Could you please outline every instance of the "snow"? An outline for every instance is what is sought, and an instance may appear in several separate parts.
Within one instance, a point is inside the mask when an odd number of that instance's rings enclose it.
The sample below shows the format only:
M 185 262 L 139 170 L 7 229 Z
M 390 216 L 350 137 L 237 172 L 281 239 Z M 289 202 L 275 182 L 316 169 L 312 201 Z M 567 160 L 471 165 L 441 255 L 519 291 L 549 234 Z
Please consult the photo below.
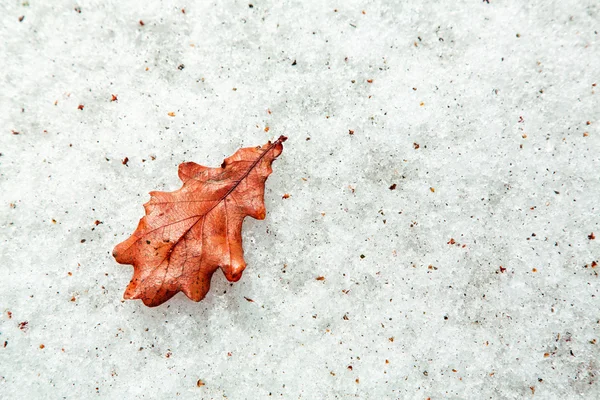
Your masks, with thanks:
M 0 3 L 0 398 L 70 398 L 337 399 L 600 398 L 600 335 L 597 268 L 591 265 L 600 258 L 599 173 L 600 70 L 599 51 L 600 4 L 595 1 L 348 1 L 226 1 L 220 2 L 19 0 Z M 196 304 L 180 294 L 156 309 L 121 299 L 133 268 L 115 263 L 111 249 L 134 231 L 150 191 L 178 189 L 177 165 L 185 160 L 216 167 L 238 148 L 258 145 L 281 135 L 289 137 L 267 183 L 265 221 L 245 220 L 243 235 L 247 268 L 241 280 L 232 285 L 217 271 L 208 297 Z

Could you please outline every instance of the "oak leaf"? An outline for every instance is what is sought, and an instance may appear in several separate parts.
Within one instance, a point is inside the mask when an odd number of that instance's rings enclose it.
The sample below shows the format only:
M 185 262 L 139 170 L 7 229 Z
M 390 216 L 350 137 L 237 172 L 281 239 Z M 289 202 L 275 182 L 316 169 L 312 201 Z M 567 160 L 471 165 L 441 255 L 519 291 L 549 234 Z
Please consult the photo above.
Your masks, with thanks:
M 146 214 L 140 221 L 132 236 L 115 247 L 113 255 L 118 263 L 134 265 L 134 274 L 124 294 L 124 299 L 141 299 L 145 305 L 152 307 L 160 305 L 181 291 L 193 301 L 201 301 L 209 291 L 212 274 L 220 267 L 228 281 L 237 282 L 246 266 L 243 256 L 241 231 L 244 218 L 248 216 L 261 220 L 265 218 L 264 191 L 265 181 L 272 171 L 271 164 L 281 154 L 286 136 L 281 136 L 277 141 L 261 146 L 241 149 L 223 161 L 221 167 L 211 168 L 190 162 L 180 164 L 178 174 L 183 183 L 181 188 L 173 192 L 150 192 L 151 198 L 144 206 Z

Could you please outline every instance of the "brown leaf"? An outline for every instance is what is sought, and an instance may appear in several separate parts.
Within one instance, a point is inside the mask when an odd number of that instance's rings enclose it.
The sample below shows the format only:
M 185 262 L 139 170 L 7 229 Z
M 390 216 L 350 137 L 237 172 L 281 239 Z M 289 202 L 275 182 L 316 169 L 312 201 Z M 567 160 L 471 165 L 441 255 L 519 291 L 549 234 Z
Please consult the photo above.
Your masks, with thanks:
M 134 265 L 134 275 L 124 294 L 124 299 L 140 299 L 148 306 L 159 306 L 180 291 L 194 301 L 201 301 L 209 291 L 211 276 L 220 267 L 229 281 L 239 281 L 246 266 L 243 256 L 241 230 L 244 217 L 249 216 L 261 220 L 265 218 L 264 193 L 265 181 L 272 171 L 271 164 L 281 154 L 286 136 L 281 136 L 276 142 L 257 147 L 243 148 L 224 160 L 221 167 L 211 168 L 188 162 L 179 165 L 179 174 L 184 186 L 173 192 L 150 192 L 151 198 L 144 206 L 146 212 L 132 236 L 115 247 L 113 255 L 118 263 Z

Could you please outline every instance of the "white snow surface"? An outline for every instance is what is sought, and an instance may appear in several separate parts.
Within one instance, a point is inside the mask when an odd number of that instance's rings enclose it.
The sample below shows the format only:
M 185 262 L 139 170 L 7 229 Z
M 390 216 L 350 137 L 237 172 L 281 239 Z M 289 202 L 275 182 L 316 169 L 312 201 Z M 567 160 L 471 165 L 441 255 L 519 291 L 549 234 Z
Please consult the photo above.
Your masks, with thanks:
M 319 1 L 232 1 L 2 0 L 0 8 L 0 399 L 158 399 L 600 399 L 600 330 L 598 261 L 600 257 L 600 85 L 600 4 L 597 0 Z M 231 285 L 218 270 L 207 298 L 196 304 L 181 294 L 155 309 L 121 298 L 134 269 L 115 263 L 111 249 L 132 234 L 152 190 L 172 191 L 180 187 L 176 168 L 184 160 L 215 167 L 239 148 L 263 144 L 283 134 L 289 137 L 266 185 L 266 220 L 247 219 L 242 229 L 247 269 L 239 282 Z

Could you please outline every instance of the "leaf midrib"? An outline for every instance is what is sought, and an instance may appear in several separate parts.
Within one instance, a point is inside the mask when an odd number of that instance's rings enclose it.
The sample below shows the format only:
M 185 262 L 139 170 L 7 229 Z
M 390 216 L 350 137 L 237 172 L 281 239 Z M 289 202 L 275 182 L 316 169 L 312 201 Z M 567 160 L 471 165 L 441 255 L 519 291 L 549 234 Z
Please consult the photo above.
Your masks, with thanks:
M 242 177 L 232 186 L 228 192 L 223 195 L 220 199 L 214 201 L 218 202 L 202 215 L 196 215 L 184 218 L 170 223 L 143 233 L 127 250 L 130 248 L 149 234 L 154 232 L 159 229 L 185 221 L 189 219 L 198 218 L 198 221 L 194 222 L 174 243 L 167 256 L 161 260 L 160 264 L 170 255 L 181 239 L 183 237 L 203 218 L 207 215 L 238 187 L 240 183 L 246 179 L 250 173 L 263 158 L 270 151 L 278 144 L 282 141 L 279 139 L 271 144 L 269 148 L 255 160 Z

